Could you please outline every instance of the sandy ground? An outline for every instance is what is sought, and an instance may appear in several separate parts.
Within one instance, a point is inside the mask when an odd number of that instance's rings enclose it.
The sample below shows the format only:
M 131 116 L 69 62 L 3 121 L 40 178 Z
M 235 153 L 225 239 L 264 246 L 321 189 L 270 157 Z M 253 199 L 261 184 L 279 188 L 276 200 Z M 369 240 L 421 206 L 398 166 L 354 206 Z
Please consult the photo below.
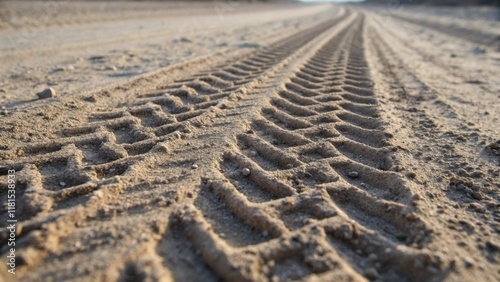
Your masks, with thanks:
M 248 4 L 220 1 L 201 3 L 117 3 L 52 1 L 23 3 L 1 1 L 0 6 L 0 194 L 2 201 L 0 226 L 9 227 L 15 218 L 15 232 L 3 227 L 0 231 L 2 266 L 0 281 L 370 281 L 499 281 L 500 97 L 500 30 L 496 9 L 358 5 Z M 37 93 L 52 86 L 57 97 L 39 99 Z M 8 273 L 7 256 L 15 253 L 15 275 Z M 15 213 L 7 199 L 15 191 Z M 8 187 L 15 171 L 15 189 Z

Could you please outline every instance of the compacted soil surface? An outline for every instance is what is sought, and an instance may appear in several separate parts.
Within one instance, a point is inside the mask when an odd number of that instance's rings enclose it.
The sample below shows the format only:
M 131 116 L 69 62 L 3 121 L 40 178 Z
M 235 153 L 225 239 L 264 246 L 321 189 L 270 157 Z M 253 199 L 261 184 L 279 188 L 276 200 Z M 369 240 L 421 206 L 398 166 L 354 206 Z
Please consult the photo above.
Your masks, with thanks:
M 256 4 L 221 1 L 199 3 L 155 2 L 85 2 L 57 1 L 33 2 L 1 1 L 0 6 L 0 223 L 1 281 L 500 281 L 500 42 L 500 24 L 496 9 L 358 5 L 311 5 L 292 3 Z M 15 253 L 15 275 L 8 264 L 10 254 Z

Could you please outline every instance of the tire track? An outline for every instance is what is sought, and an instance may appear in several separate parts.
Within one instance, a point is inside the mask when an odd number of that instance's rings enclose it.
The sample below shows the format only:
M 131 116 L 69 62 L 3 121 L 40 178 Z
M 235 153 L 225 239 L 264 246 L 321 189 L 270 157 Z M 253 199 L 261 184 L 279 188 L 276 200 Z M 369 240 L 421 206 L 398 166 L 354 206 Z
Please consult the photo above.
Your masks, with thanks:
M 428 85 L 429 78 L 415 71 L 408 62 L 408 58 L 402 55 L 401 45 L 394 44 L 396 36 L 388 36 L 375 27 L 369 33 L 369 47 L 378 68 L 374 72 L 378 73 L 381 82 L 379 86 L 390 94 L 392 120 L 396 124 L 401 122 L 401 128 L 394 130 L 397 132 L 406 127 L 412 129 L 407 132 L 399 132 L 399 136 L 410 134 L 409 142 L 404 145 L 400 154 L 406 155 L 408 160 L 405 166 L 415 168 L 422 167 L 421 176 L 414 180 L 425 193 L 426 200 L 430 201 L 430 209 L 437 209 L 441 215 L 433 219 L 431 223 L 437 231 L 442 228 L 451 231 L 438 234 L 434 240 L 449 244 L 451 252 L 447 254 L 451 262 L 451 267 L 464 256 L 476 256 L 476 261 L 484 261 L 484 268 L 476 272 L 467 270 L 466 266 L 458 264 L 455 271 L 464 280 L 495 280 L 488 269 L 496 268 L 496 261 L 491 260 L 491 253 L 480 244 L 472 243 L 478 248 L 468 248 L 464 251 L 460 246 L 464 245 L 463 241 L 470 240 L 474 242 L 480 241 L 484 238 L 494 238 L 497 234 L 487 229 L 476 232 L 471 232 L 466 236 L 457 235 L 454 230 L 466 230 L 468 223 L 481 218 L 478 222 L 495 229 L 496 223 L 488 220 L 489 215 L 494 215 L 498 194 L 488 187 L 499 186 L 495 179 L 497 170 L 494 163 L 495 159 L 485 155 L 481 139 L 491 140 L 480 127 L 476 127 L 459 112 L 449 105 L 443 97 L 447 91 L 446 87 L 436 87 L 432 84 Z M 446 222 L 455 222 L 452 218 L 463 209 L 463 213 L 460 217 L 459 229 Z M 449 178 L 443 183 L 435 182 L 430 186 L 426 180 L 438 177 Z M 436 253 L 442 250 L 442 246 L 428 250 Z M 467 166 L 471 173 L 464 173 L 464 169 L 456 169 Z M 462 136 L 454 133 L 457 128 Z M 447 211 L 439 211 L 444 205 Z M 455 242 L 455 238 L 460 238 L 461 242 Z M 464 201 L 470 205 L 461 206 Z M 456 279 L 452 275 L 448 279 Z M 469 161 L 473 157 L 473 162 Z
M 225 279 L 257 280 L 274 278 L 275 273 L 282 273 L 279 279 L 311 279 L 316 276 L 358 280 L 363 276 L 369 279 L 423 279 L 432 277 L 433 270 L 440 267 L 439 259 L 419 249 L 424 247 L 429 237 L 429 230 L 411 207 L 411 193 L 400 176 L 387 170 L 391 167 L 389 158 L 391 149 L 377 112 L 377 105 L 364 56 L 362 33 L 354 33 L 364 26 L 363 17 L 358 17 L 354 24 L 343 29 L 318 49 L 306 62 L 295 67 L 296 71 L 286 79 L 278 78 L 282 83 L 269 98 L 263 97 L 244 133 L 237 134 L 235 142 L 225 154 L 214 177 L 205 180 L 194 207 L 185 206 L 178 217 L 189 230 L 190 236 L 205 258 L 205 262 Z M 211 223 L 219 217 L 213 217 L 204 204 L 210 198 L 233 216 L 224 218 L 232 223 L 225 228 Z M 242 221 L 256 231 L 254 243 L 250 240 L 238 241 L 245 244 L 235 246 L 233 242 L 251 235 L 238 226 Z M 258 270 L 245 269 L 244 265 L 253 265 Z M 408 276 L 408 272 L 419 273 L 420 277 Z M 235 229 L 243 231 L 226 238 Z M 391 263 L 391 270 L 382 266 Z M 264 276 L 251 276 L 257 273 Z
M 188 140 L 201 139 L 200 128 L 211 127 L 217 134 L 223 130 L 217 122 L 245 93 L 253 88 L 293 56 L 295 52 L 336 24 L 346 20 L 348 13 L 302 31 L 242 58 L 233 60 L 190 78 L 178 80 L 174 83 L 158 87 L 158 92 L 140 94 L 132 102 L 114 104 L 115 111 L 95 112 L 88 117 L 85 126 L 70 127 L 61 131 L 64 137 L 47 142 L 13 148 L 2 152 L 2 167 L 15 167 L 21 177 L 19 185 L 23 190 L 19 200 L 23 203 L 22 231 L 18 238 L 30 238 L 21 247 L 25 250 L 20 253 L 23 264 L 33 268 L 46 256 L 52 253 L 59 257 L 68 257 L 68 265 L 74 265 L 81 253 L 90 252 L 97 258 L 110 249 L 110 244 L 120 238 L 120 244 L 137 246 L 131 249 L 113 253 L 116 263 L 101 266 L 92 263 L 70 275 L 63 271 L 55 275 L 40 269 L 38 273 L 61 279 L 74 275 L 83 275 L 92 267 L 97 278 L 106 280 L 113 279 L 118 275 L 154 275 L 143 269 L 135 250 L 143 246 L 148 249 L 155 244 L 159 255 L 164 254 L 162 241 L 150 240 L 143 241 L 141 237 L 123 238 L 133 231 L 121 224 L 114 224 L 116 230 L 110 237 L 108 224 L 119 217 L 125 220 L 123 224 L 136 224 L 144 230 L 145 239 L 172 233 L 155 225 L 165 219 L 158 219 L 158 213 L 169 208 L 173 202 L 189 201 L 193 196 L 191 192 L 177 190 L 176 184 L 180 182 L 190 187 L 196 187 L 192 176 L 184 170 L 197 160 L 193 156 L 193 152 L 210 150 L 208 145 L 202 143 L 192 147 Z M 56 242 L 51 252 L 46 247 L 31 244 L 49 239 Z M 150 169 L 151 179 L 137 178 L 144 169 Z M 159 163 L 158 156 L 163 159 L 176 155 L 176 162 Z M 150 220 L 142 221 L 139 216 L 144 213 L 152 215 Z M 154 267 L 165 269 L 157 260 Z M 94 252 L 95 247 L 104 248 L 103 252 Z M 7 233 L 2 232 L 1 237 L 6 239 Z M 157 206 L 153 214 L 150 206 Z M 148 273 L 137 273 L 137 268 Z M 4 209 L 1 217 L 7 216 Z
M 130 164 L 141 160 L 143 155 L 151 151 L 162 151 L 165 142 L 178 138 L 181 133 L 189 133 L 196 127 L 209 125 L 214 117 L 225 107 L 228 100 L 235 100 L 237 94 L 242 94 L 275 65 L 289 56 L 298 48 L 345 17 L 344 15 L 298 33 L 244 58 L 228 62 L 195 77 L 181 80 L 161 88 L 158 92 L 139 95 L 137 100 L 124 110 L 92 114 L 88 119 L 89 123 L 84 126 L 64 129 L 63 133 L 67 138 L 12 149 L 4 153 L 4 158 L 13 159 L 2 163 L 3 166 L 21 168 L 27 163 L 36 165 L 42 179 L 40 183 L 29 184 L 28 191 L 43 191 L 58 201 L 65 198 L 90 192 L 102 183 L 116 176 L 125 174 L 130 168 Z
M 163 279 L 217 281 L 284 281 L 288 280 L 349 281 L 381 280 L 398 281 L 439 280 L 445 271 L 440 257 L 426 249 L 433 241 L 432 231 L 414 206 L 416 197 L 400 174 L 394 172 L 392 137 L 385 129 L 365 53 L 365 16 L 357 12 L 348 12 L 239 58 L 232 58 L 219 65 L 156 87 L 154 92 L 139 91 L 130 100 L 102 98 L 106 110 L 96 109 L 77 126 L 67 127 L 62 132 L 63 138 L 1 151 L 0 177 L 5 177 L 7 168 L 17 168 L 23 208 L 20 254 L 26 277 L 51 277 L 57 280 L 78 279 L 92 273 L 92 280 Z M 7 238 L 7 232 L 1 231 L 0 238 Z
M 457 26 L 449 25 L 445 25 L 435 22 L 416 19 L 401 15 L 391 14 L 391 16 L 403 21 L 420 26 L 434 30 L 447 35 L 466 40 L 470 42 L 479 44 L 485 46 L 491 47 L 495 50 L 500 50 L 500 38 L 496 35 L 488 33 L 475 29 L 471 29 Z
M 418 48 L 410 46 L 407 38 L 405 39 L 403 34 L 386 29 L 380 29 L 382 24 L 378 21 L 373 24 L 382 41 L 382 46 L 385 44 L 392 60 L 397 61 L 397 66 L 404 66 L 402 72 L 396 74 L 400 82 L 405 84 L 404 89 L 413 89 L 407 94 L 419 96 L 419 101 L 432 100 L 436 100 L 435 106 L 449 122 L 455 124 L 455 127 L 469 131 L 477 131 L 481 126 L 484 131 L 494 131 L 495 127 L 491 122 L 495 121 L 498 117 L 492 116 L 484 120 L 482 116 L 476 117 L 472 113 L 482 110 L 487 105 L 495 105 L 494 100 L 497 92 L 486 84 L 476 85 L 470 83 L 474 81 L 465 73 L 471 73 L 482 72 L 471 69 L 467 69 L 468 64 L 464 62 L 460 63 L 465 68 L 456 68 L 451 65 L 438 59 L 429 61 L 429 63 L 424 66 L 417 67 L 410 62 L 421 59 L 423 60 L 431 54 L 424 48 Z M 452 90 L 443 89 L 439 91 L 433 89 L 440 89 L 439 81 L 433 80 L 432 76 L 426 75 L 432 70 L 442 72 L 442 81 L 446 81 L 447 84 L 455 84 L 460 86 Z M 477 110 L 469 106 L 474 104 L 467 100 L 469 93 L 480 92 L 485 93 L 485 97 L 481 104 L 477 106 Z M 481 79 L 488 81 L 489 72 L 485 75 L 480 75 Z M 488 132 L 489 138 L 494 139 L 495 132 Z M 495 108 L 490 108 L 488 112 L 495 112 Z M 408 48 L 400 49 L 401 43 Z M 415 56 L 419 58 L 409 59 L 409 56 Z

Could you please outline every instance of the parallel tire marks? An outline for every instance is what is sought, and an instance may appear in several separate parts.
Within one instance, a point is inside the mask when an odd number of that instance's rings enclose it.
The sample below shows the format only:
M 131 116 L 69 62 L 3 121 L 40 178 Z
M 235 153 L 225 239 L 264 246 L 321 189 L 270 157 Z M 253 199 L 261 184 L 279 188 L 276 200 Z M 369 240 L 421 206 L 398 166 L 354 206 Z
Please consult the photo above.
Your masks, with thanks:
M 170 276 L 178 278 L 238 281 L 288 280 L 359 281 L 370 279 L 419 281 L 432 278 L 441 266 L 441 260 L 424 249 L 431 238 L 429 229 L 412 207 L 412 193 L 400 175 L 392 171 L 390 134 L 385 133 L 364 52 L 364 16 L 347 13 L 284 39 L 270 46 L 167 85 L 161 85 L 155 93 L 141 93 L 125 105 L 116 103 L 112 111 L 92 113 L 85 124 L 63 130 L 66 137 L 49 142 L 20 147 L 2 152 L 2 167 L 15 167 L 18 171 L 25 217 L 21 236 L 56 240 L 61 247 L 52 251 L 60 257 L 76 259 L 75 253 L 88 252 L 99 257 L 98 249 L 112 251 L 112 239 L 119 238 L 128 247 L 115 254 L 117 261 L 104 267 L 120 273 L 120 278 Z M 210 166 L 193 178 L 188 171 L 202 168 L 191 164 L 197 159 Z M 136 223 L 149 231 L 128 237 Z M 183 259 L 183 255 L 196 258 L 194 273 L 186 274 L 192 263 Z M 83 238 L 91 244 L 76 247 L 71 238 Z M 206 141 L 226 143 L 222 145 L 205 144 L 204 136 L 219 135 Z M 146 170 L 152 177 L 143 180 L 138 172 Z M 171 254 L 172 247 L 184 254 Z M 117 228 L 108 232 L 109 224 Z M 220 150 L 211 153 L 211 146 Z M 86 269 L 79 269 L 82 276 Z
M 135 172 L 150 166 L 156 155 L 183 150 L 173 146 L 178 140 L 189 138 L 194 135 L 198 128 L 209 126 L 230 104 L 238 101 L 245 92 L 258 84 L 261 78 L 265 78 L 267 72 L 288 58 L 297 50 L 347 16 L 343 15 L 309 28 L 245 57 L 231 61 L 193 77 L 180 80 L 172 84 L 159 87 L 157 92 L 141 94 L 127 105 L 115 104 L 116 110 L 109 112 L 95 112 L 88 117 L 88 123 L 82 126 L 67 128 L 61 133 L 65 138 L 11 149 L 2 153 L 2 168 L 15 168 L 18 172 L 18 186 L 22 192 L 17 195 L 22 209 L 20 238 L 35 236 L 37 241 L 50 239 L 60 243 L 61 255 L 70 257 L 75 248 L 71 238 L 79 238 L 84 241 L 99 243 L 75 247 L 82 252 L 88 251 L 99 257 L 100 252 L 92 251 L 95 247 L 102 246 L 104 251 L 110 247 L 106 229 L 115 219 L 118 213 L 126 222 L 133 223 L 139 214 L 151 212 L 149 207 L 169 206 L 172 202 L 168 198 L 178 199 L 192 197 L 181 192 L 165 193 L 165 184 L 176 179 L 167 175 L 167 179 L 153 181 L 137 179 Z M 136 248 L 129 251 L 114 254 L 121 257 L 117 265 L 107 265 L 112 269 L 125 267 L 123 275 L 128 276 L 136 272 L 137 264 L 126 263 L 134 255 Z M 31 255 L 22 254 L 25 264 L 35 265 L 49 253 L 44 247 L 26 247 Z M 168 166 L 181 169 L 187 163 L 192 162 L 192 156 Z M 130 233 L 127 228 L 117 227 L 121 231 L 114 232 L 112 238 Z M 89 270 L 80 267 L 78 276 Z M 2 209 L 2 219 L 7 216 L 6 209 Z M 2 231 L 1 236 L 4 240 L 8 234 Z M 250 243 L 256 243 L 254 237 L 250 237 Z M 159 254 L 164 253 L 159 246 Z M 43 232 L 38 231 L 45 225 Z M 93 234 L 89 238 L 88 230 Z

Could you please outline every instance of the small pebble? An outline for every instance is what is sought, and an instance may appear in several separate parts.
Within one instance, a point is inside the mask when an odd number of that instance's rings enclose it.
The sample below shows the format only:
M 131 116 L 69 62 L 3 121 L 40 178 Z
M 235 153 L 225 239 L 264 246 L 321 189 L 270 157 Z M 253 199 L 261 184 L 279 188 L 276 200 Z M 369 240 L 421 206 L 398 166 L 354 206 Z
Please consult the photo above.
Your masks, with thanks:
M 464 257 L 464 263 L 467 268 L 470 268 L 474 266 L 475 265 L 475 261 L 471 258 L 470 257 L 466 257 L 465 259 Z
M 70 71 L 74 70 L 74 67 L 71 65 L 66 65 L 68 66 L 64 66 L 53 69 L 50 73 L 52 73 L 64 71 Z
M 352 178 L 357 178 L 359 175 L 359 173 L 355 171 L 350 171 L 352 172 L 348 172 L 348 176 Z
M 251 172 L 249 168 L 243 168 L 241 172 L 243 176 L 247 176 L 250 175 Z
M 50 87 L 36 94 L 37 95 L 39 99 L 45 99 L 55 97 L 57 96 L 57 92 L 52 88 Z
M 62 187 L 65 187 L 66 185 L 67 184 L 63 181 L 62 181 L 58 184 Z
M 193 169 L 197 169 L 198 167 L 198 165 L 196 164 L 194 164 L 190 167 Z

